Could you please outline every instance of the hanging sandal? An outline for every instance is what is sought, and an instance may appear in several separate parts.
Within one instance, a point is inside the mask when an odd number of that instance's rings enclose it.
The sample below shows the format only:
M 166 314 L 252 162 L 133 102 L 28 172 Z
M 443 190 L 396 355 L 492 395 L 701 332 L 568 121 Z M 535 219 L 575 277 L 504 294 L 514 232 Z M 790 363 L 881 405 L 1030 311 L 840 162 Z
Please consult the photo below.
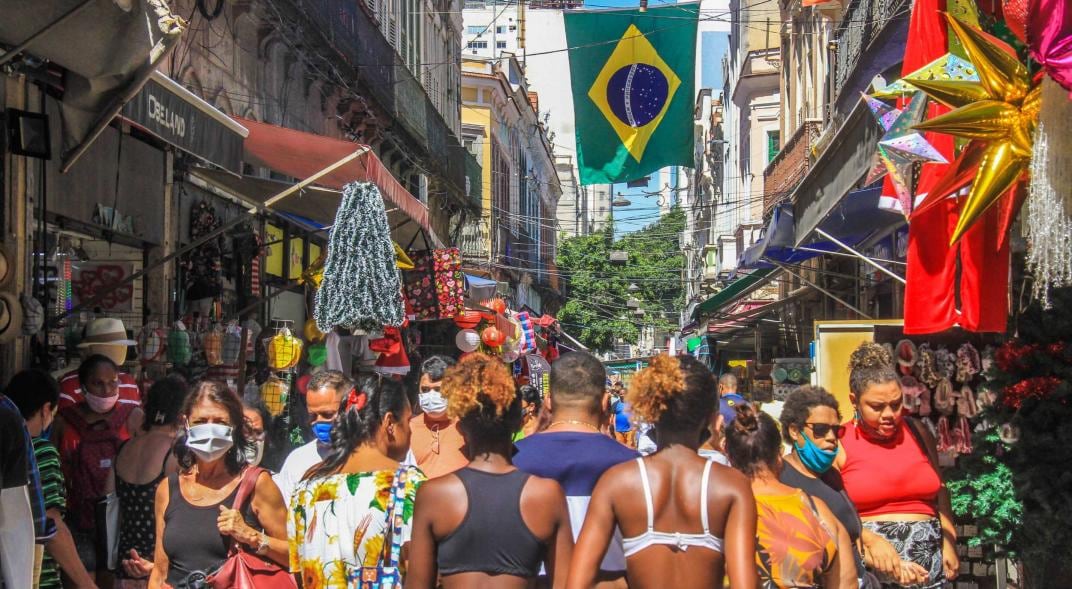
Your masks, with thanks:
M 953 441 L 949 429 L 949 424 L 948 417 L 944 416 L 938 420 L 937 451 L 940 452 L 948 452 L 953 449 Z
M 975 417 L 978 413 L 978 407 L 976 398 L 970 386 L 964 384 L 961 388 L 956 402 L 957 412 L 960 417 L 965 418 L 970 418 Z
M 957 428 L 960 440 L 957 450 L 962 454 L 971 454 L 973 450 L 972 443 L 972 432 L 970 424 L 966 417 L 959 417 Z
M 954 410 L 956 400 L 952 388 L 952 383 L 947 379 L 940 379 L 934 391 L 934 396 L 933 400 L 935 410 L 943 416 L 948 416 L 952 414 Z

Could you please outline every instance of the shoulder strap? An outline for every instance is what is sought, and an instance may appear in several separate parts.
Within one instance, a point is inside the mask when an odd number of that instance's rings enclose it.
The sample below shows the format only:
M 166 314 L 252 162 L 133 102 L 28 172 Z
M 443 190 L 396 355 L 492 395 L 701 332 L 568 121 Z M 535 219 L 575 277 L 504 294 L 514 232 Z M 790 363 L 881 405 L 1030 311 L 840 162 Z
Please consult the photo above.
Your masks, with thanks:
M 167 464 L 173 450 L 173 449 L 170 445 L 166 451 L 161 464 L 160 474 L 158 476 L 156 480 L 159 480 L 165 476 Z
M 645 464 L 642 457 L 636 458 L 639 469 L 645 498 L 647 515 L 647 531 L 653 531 L 654 527 L 654 510 L 652 494 L 648 478 Z
M 387 567 L 398 567 L 401 560 L 402 534 L 401 525 L 396 525 L 396 521 L 400 523 L 401 517 L 395 517 L 397 509 L 404 509 L 405 493 L 406 484 L 410 474 L 410 468 L 402 465 L 395 474 L 394 481 L 388 503 L 386 514 L 387 520 L 384 535 L 390 538 L 390 542 L 384 542 L 383 564 Z
M 233 503 L 231 509 L 242 511 L 246 502 L 252 495 L 257 481 L 260 475 L 265 469 L 258 467 L 247 467 L 243 474 Z
M 911 433 L 915 441 L 924 452 L 936 473 L 940 472 L 939 467 L 939 463 L 937 453 L 935 448 L 925 442 L 925 438 L 923 433 L 920 429 L 922 426 L 915 418 L 905 416 L 905 421 L 906 427 Z
M 709 527 L 708 508 L 708 497 L 709 479 L 713 461 L 706 460 L 702 477 L 701 490 L 701 521 L 703 528 L 704 535 L 710 535 Z

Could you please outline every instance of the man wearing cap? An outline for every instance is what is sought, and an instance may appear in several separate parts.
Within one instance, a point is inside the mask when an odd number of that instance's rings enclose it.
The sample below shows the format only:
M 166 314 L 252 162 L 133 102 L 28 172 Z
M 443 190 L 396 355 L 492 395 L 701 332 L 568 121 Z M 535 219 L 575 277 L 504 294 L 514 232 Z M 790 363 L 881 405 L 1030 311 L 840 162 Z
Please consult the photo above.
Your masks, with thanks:
M 737 391 L 737 379 L 735 375 L 727 372 L 720 377 L 718 388 L 720 397 L 719 402 L 719 410 L 713 414 L 709 425 L 710 437 L 701 446 L 698 451 L 701 456 L 720 464 L 728 466 L 729 462 L 723 450 L 724 436 L 725 427 L 735 419 L 737 407 L 748 403 Z
M 113 318 L 99 318 L 91 321 L 86 325 L 82 341 L 78 346 L 82 359 L 97 354 L 104 355 L 121 367 L 126 360 L 128 348 L 136 343 L 128 338 L 123 321 Z M 84 401 L 84 394 L 78 375 L 77 366 L 63 375 L 60 381 L 61 392 L 59 402 L 59 409 L 75 406 Z M 124 372 L 118 372 L 118 403 L 140 405 L 141 401 L 141 392 L 134 377 Z

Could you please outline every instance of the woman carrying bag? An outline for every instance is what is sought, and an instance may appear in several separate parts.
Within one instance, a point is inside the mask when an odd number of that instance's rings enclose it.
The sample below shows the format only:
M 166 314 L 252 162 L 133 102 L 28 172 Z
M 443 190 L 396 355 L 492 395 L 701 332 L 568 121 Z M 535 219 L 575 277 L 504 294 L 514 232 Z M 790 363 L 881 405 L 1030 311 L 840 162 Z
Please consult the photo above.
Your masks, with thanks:
M 179 474 L 169 476 L 158 486 L 155 503 L 157 535 L 153 570 L 150 576 L 149 588 L 195 589 L 201 587 L 247 589 L 280 589 L 295 587 L 294 580 L 281 566 L 289 558 L 285 535 L 285 510 L 280 492 L 265 470 L 246 468 L 246 450 L 250 443 L 240 399 L 222 384 L 204 380 L 190 393 L 184 405 L 185 433 L 176 440 L 174 451 L 181 470 Z

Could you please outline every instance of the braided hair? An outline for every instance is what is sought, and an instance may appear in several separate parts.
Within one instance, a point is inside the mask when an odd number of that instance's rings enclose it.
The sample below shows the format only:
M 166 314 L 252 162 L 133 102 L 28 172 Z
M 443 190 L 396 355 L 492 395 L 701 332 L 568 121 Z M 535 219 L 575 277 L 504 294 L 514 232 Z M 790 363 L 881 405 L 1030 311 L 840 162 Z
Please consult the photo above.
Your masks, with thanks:
M 383 423 L 385 416 L 389 413 L 397 418 L 403 414 L 409 402 L 401 383 L 377 374 L 365 374 L 357 377 L 354 388 L 344 393 L 332 428 L 330 448 L 327 455 L 322 462 L 312 468 L 304 475 L 303 480 L 326 476 L 337 473 L 355 449 L 373 439 Z
M 897 374 L 893 367 L 892 359 L 888 351 L 882 345 L 872 342 L 863 342 L 852 354 L 849 361 L 850 373 L 849 381 L 850 389 L 859 399 L 866 390 L 872 385 L 899 381 Z

